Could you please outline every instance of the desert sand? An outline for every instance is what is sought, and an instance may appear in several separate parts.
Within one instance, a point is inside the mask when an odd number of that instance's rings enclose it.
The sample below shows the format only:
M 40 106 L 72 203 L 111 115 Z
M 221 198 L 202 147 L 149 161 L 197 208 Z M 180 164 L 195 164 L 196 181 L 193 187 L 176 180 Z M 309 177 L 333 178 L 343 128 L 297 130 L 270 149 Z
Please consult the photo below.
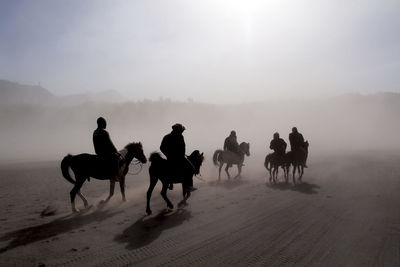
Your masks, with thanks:
M 209 157 L 203 166 L 201 179 L 194 179 L 198 190 L 193 193 L 188 206 L 169 212 L 165 212 L 166 205 L 159 194 L 160 184 L 155 189 L 151 204 L 153 215 L 145 216 L 145 195 L 148 184 L 147 164 L 139 175 L 127 175 L 127 202 L 122 203 L 118 186 L 112 200 L 107 206 L 98 206 L 99 201 L 107 196 L 109 183 L 92 179 L 84 184 L 82 191 L 93 206 L 76 214 L 70 213 L 69 192 L 72 187 L 60 174 L 59 161 L 49 162 L 1 165 L 0 170 L 0 222 L 0 266 L 234 266 L 400 266 L 400 153 L 364 153 L 313 157 L 300 185 L 283 184 L 281 171 L 279 185 L 269 185 L 261 160 L 255 161 L 248 158 L 241 177 L 228 181 L 224 173 L 219 183 L 217 171 Z M 173 191 L 167 191 L 170 198 L 176 205 L 181 199 L 181 188 L 177 184 Z M 56 212 L 47 216 L 40 215 L 48 206 Z M 77 207 L 83 209 L 83 202 L 77 197 Z

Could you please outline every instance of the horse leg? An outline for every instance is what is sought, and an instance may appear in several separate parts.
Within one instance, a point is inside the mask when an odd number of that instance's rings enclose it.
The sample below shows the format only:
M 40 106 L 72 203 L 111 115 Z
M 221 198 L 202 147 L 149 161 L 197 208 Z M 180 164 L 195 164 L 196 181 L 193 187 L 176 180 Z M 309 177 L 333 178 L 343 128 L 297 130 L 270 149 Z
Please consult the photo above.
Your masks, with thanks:
M 76 195 L 80 190 L 83 184 L 86 179 L 86 177 L 76 176 L 76 182 L 74 186 L 70 192 L 71 206 L 73 214 L 74 213 L 78 212 L 78 211 L 75 206 L 75 199 Z
M 224 163 L 220 162 L 219 167 L 219 172 L 218 181 L 220 181 L 221 174 L 221 170 L 223 166 L 223 164 Z
M 302 164 L 299 169 L 300 169 L 300 175 L 298 180 L 301 182 L 302 182 L 302 178 L 304 171 L 304 167 Z
M 155 176 L 150 175 L 150 184 L 147 193 L 146 214 L 147 213 L 149 216 L 152 212 L 150 208 L 150 201 L 152 193 L 152 192 L 158 181 L 158 178 L 154 177 Z
M 120 179 L 120 189 L 122 197 L 122 201 L 125 202 L 126 202 L 125 191 L 125 176 L 122 176 Z
M 238 170 L 238 174 L 237 174 L 236 178 L 240 177 L 241 175 L 242 164 L 238 164 L 237 166 Z
M 299 167 L 297 165 L 293 165 L 293 184 L 295 185 L 296 184 L 295 177 L 296 168 Z
M 187 204 L 186 200 L 190 197 L 191 193 L 190 191 L 185 190 L 185 187 L 183 183 L 182 184 L 182 189 L 183 199 L 180 203 L 179 201 L 178 207 L 181 207 L 187 205 Z
M 166 202 L 169 209 L 173 209 L 174 207 L 172 203 L 170 201 L 167 196 L 168 183 L 164 182 L 163 181 L 162 189 L 160 193 L 163 198 Z
M 101 202 L 106 203 L 110 200 L 114 193 L 115 186 L 115 182 L 114 180 L 110 180 L 110 186 L 109 195 L 106 199 Z
M 81 191 L 80 189 L 77 193 L 77 195 L 81 198 L 84 203 L 85 208 L 87 208 L 89 205 L 87 200 L 81 192 Z
M 227 172 L 228 179 L 230 179 L 231 178 L 229 172 L 228 173 L 229 166 L 228 162 L 225 169 L 226 174 Z

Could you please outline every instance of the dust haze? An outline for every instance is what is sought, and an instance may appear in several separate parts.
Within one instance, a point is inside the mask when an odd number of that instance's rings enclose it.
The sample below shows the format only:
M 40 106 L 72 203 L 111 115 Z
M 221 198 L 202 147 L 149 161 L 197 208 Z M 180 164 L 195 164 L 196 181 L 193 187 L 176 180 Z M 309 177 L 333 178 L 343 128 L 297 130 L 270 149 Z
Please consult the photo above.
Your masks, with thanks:
M 182 123 L 187 129 L 184 133 L 188 153 L 195 148 L 204 151 L 209 160 L 213 151 L 222 147 L 223 141 L 231 130 L 236 130 L 239 142 L 250 142 L 252 155 L 250 161 L 269 152 L 268 146 L 274 132 L 278 132 L 288 143 L 288 134 L 295 125 L 310 143 L 310 157 L 323 153 L 362 151 L 391 150 L 400 150 L 398 114 L 400 114 L 400 95 L 395 93 L 381 93 L 370 95 L 344 95 L 328 98 L 308 100 L 303 99 L 299 100 L 293 99 L 241 104 L 214 104 L 198 103 L 193 101 L 177 102 L 168 99 L 119 102 L 89 102 L 65 105 L 52 103 L 42 104 L 2 104 L 0 108 L 0 122 L 2 129 L 0 134 L 1 150 L 0 161 L 44 161 L 59 160 L 66 154 L 93 153 L 92 133 L 96 126 L 96 119 L 100 116 L 105 117 L 108 123 L 107 128 L 114 143 L 120 149 L 129 142 L 138 141 L 143 143 L 146 154 L 159 150 L 161 138 L 171 130 L 171 125 L 177 122 Z

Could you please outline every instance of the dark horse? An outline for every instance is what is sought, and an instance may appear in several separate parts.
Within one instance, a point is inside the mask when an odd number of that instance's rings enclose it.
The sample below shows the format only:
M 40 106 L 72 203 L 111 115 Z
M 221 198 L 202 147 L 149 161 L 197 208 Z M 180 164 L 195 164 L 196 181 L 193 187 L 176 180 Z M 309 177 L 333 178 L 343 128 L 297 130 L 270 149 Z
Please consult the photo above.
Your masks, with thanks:
M 265 168 L 269 171 L 269 175 L 270 175 L 269 181 L 274 183 L 275 185 L 277 181 L 277 179 L 279 167 L 283 167 L 284 173 L 285 182 L 288 183 L 288 176 L 290 164 L 288 160 L 287 154 L 283 155 L 278 155 L 275 153 L 271 153 L 266 156 L 264 164 Z
M 167 196 L 167 191 L 168 187 L 171 182 L 178 183 L 182 183 L 183 199 L 179 204 L 184 205 L 191 194 L 190 191 L 184 190 L 185 185 L 185 181 L 194 177 L 192 176 L 200 173 L 200 168 L 204 159 L 203 153 L 201 153 L 197 150 L 195 150 L 187 158 L 194 167 L 182 170 L 182 178 L 178 180 L 171 181 L 168 177 L 169 168 L 167 160 L 161 157 L 160 153 L 152 153 L 149 159 L 151 163 L 150 168 L 149 166 L 150 184 L 147 193 L 147 201 L 146 212 L 149 216 L 152 212 L 150 208 L 150 201 L 153 190 L 159 179 L 162 183 L 162 187 L 161 194 L 167 204 L 168 209 L 173 209 L 173 205 Z
M 85 180 L 91 177 L 101 180 L 110 180 L 110 194 L 105 201 L 108 201 L 112 196 L 114 192 L 115 181 L 118 180 L 120 183 L 121 194 L 125 202 L 125 177 L 129 169 L 129 165 L 134 158 L 138 159 L 141 163 L 146 163 L 147 161 L 146 157 L 143 152 L 143 148 L 141 143 L 131 143 L 126 145 L 124 149 L 119 152 L 123 158 L 116 175 L 109 175 L 110 172 L 109 168 L 105 167 L 104 161 L 100 159 L 97 155 L 93 155 L 85 153 L 77 155 L 68 155 L 62 160 L 61 165 L 62 173 L 65 179 L 75 185 L 70 192 L 71 203 L 73 213 L 78 211 L 75 207 L 75 201 L 76 193 L 83 200 L 85 207 L 88 207 L 88 202 L 85 197 L 81 194 L 80 190 Z M 69 168 L 71 168 L 75 176 L 75 181 L 70 175 Z
M 244 160 L 244 156 L 250 156 L 250 144 L 248 143 L 242 142 L 239 146 L 239 154 L 236 154 L 230 151 L 224 150 L 217 150 L 214 152 L 213 159 L 214 165 L 218 166 L 218 161 L 219 163 L 219 175 L 218 180 L 220 180 L 222 166 L 223 166 L 225 162 L 227 164 L 225 170 L 228 176 L 228 179 L 230 179 L 230 175 L 228 171 L 229 167 L 233 164 L 237 165 L 238 169 L 238 173 L 236 177 L 235 178 L 240 176 Z
M 308 151 L 309 143 L 307 140 L 302 147 L 303 148 L 296 151 L 291 151 L 286 154 L 286 155 L 288 162 L 288 169 L 290 166 L 290 164 L 293 165 L 293 184 L 296 184 L 295 176 L 296 168 L 298 171 L 299 176 L 298 181 L 302 182 L 301 181 L 304 171 L 304 169 L 308 155 Z

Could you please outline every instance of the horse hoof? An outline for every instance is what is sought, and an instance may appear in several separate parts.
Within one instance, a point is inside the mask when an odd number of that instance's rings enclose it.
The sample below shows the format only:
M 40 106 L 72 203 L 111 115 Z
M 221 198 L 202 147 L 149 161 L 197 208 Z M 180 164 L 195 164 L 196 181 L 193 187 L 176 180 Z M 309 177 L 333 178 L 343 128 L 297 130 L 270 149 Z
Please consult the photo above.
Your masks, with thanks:
M 147 210 L 146 211 L 147 215 L 151 215 L 152 213 L 153 212 L 149 209 Z

